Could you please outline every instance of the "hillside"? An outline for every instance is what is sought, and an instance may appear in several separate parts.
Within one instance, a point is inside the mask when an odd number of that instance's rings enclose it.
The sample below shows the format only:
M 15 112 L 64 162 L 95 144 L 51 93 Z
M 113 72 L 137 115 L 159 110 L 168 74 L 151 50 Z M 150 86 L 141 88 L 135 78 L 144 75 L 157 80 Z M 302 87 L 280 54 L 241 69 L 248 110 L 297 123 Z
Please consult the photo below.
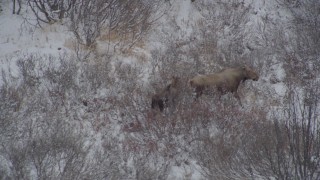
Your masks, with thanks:
M 174 0 L 132 0 L 42 1 L 0 0 L 0 179 L 158 179 L 175 180 L 190 179 L 194 180 L 207 179 L 320 179 L 320 120 L 319 115 L 320 73 L 320 1 L 315 0 L 299 1 L 273 0 Z M 221 87 L 205 86 L 194 89 L 189 81 L 196 76 L 222 72 L 227 68 L 243 69 L 244 66 L 252 69 L 260 77 L 256 79 L 246 73 L 237 90 L 238 94 L 228 92 L 229 79 L 223 81 Z

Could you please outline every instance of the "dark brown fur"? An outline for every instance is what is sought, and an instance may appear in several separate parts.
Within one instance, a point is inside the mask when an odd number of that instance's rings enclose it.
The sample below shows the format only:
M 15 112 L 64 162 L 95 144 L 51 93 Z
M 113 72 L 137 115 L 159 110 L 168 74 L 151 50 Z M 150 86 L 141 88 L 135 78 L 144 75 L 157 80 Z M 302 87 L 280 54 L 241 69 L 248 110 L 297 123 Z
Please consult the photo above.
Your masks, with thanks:
M 229 92 L 233 93 L 234 95 L 238 100 L 241 106 L 241 101 L 237 91 L 240 82 L 244 82 L 249 79 L 256 81 L 259 79 L 259 75 L 253 70 L 247 66 L 243 66 L 245 67 L 233 68 L 228 68 L 214 74 L 204 75 L 199 75 L 189 80 L 191 87 L 195 88 L 196 95 L 196 99 L 202 95 L 203 91 L 206 87 L 216 87 L 218 91 L 222 94 Z
M 164 108 L 169 106 L 169 104 L 172 105 L 175 103 L 175 98 L 177 94 L 177 89 L 179 78 L 175 77 L 174 76 L 170 84 L 165 87 L 165 89 L 164 89 L 158 93 L 152 96 L 151 108 L 156 110 L 157 106 L 161 112 L 165 109 Z

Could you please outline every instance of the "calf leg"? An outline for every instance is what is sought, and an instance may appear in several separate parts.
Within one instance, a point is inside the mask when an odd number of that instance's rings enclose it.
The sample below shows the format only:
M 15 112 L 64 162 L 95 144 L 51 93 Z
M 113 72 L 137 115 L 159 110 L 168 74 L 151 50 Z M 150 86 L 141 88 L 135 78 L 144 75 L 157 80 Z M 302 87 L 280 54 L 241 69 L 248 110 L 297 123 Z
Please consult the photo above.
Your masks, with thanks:
M 161 112 L 163 111 L 164 107 L 164 101 L 162 99 L 153 97 L 152 99 L 151 108 L 154 109 L 158 107 Z
M 196 94 L 196 99 L 200 97 L 203 93 L 204 87 L 202 86 L 197 86 L 195 90 Z
M 155 109 L 157 104 L 156 99 L 152 98 L 151 108 L 154 109 Z
M 160 111 L 163 112 L 164 106 L 164 104 L 163 100 L 159 99 L 158 102 L 158 106 Z

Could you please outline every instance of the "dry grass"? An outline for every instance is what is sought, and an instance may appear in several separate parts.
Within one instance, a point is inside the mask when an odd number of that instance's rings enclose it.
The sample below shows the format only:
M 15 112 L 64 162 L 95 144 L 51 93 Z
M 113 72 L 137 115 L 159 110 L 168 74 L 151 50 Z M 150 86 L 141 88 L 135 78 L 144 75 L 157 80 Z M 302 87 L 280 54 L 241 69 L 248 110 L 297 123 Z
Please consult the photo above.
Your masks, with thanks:
M 114 31 L 105 30 L 105 31 L 101 33 L 100 37 L 98 39 L 99 41 L 106 42 L 120 43 L 125 42 L 132 42 L 132 38 L 133 39 L 132 33 L 127 33 L 121 34 Z M 134 45 L 136 47 L 144 48 L 143 47 L 145 46 L 145 42 L 141 39 L 137 41 L 136 41 Z
M 84 44 L 79 43 L 76 39 L 68 38 L 70 39 L 66 39 L 64 43 L 64 47 L 68 48 L 69 49 L 74 51 L 81 50 L 87 50 L 92 51 L 96 49 L 97 45 L 98 44 L 94 43 L 90 46 L 87 46 Z

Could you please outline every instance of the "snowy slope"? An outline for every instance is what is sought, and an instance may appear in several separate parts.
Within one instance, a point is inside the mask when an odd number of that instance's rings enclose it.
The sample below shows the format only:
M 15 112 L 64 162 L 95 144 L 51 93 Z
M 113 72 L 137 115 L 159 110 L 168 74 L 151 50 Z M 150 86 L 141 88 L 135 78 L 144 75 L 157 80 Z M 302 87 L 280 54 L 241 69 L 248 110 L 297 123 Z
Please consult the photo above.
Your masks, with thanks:
M 5 7 L 1 13 L 0 24 L 1 25 L 0 32 L 1 37 L 0 48 L 0 62 L 1 66 L 4 71 L 8 71 L 9 70 L 15 75 L 17 71 L 16 62 L 17 59 L 22 58 L 34 53 L 40 55 L 53 56 L 58 57 L 63 54 L 71 52 L 69 48 L 65 46 L 66 42 L 71 38 L 72 38 L 72 34 L 65 25 L 58 23 L 51 25 L 44 25 L 43 29 L 36 28 L 36 22 L 33 14 L 30 9 L 25 8 L 21 11 L 21 15 L 12 14 L 12 7 L 11 2 L 5 1 L 2 5 Z
M 74 40 L 73 35 L 68 29 L 67 25 L 61 22 L 51 25 L 45 24 L 42 29 L 36 28 L 31 24 L 35 24 L 32 13 L 29 9 L 25 9 L 21 12 L 22 16 L 15 15 L 11 14 L 11 2 L 2 2 L 3 11 L 0 14 L 0 69 L 8 74 L 17 75 L 18 69 L 15 61 L 33 53 L 42 55 L 58 57 L 63 54 L 67 54 L 71 56 L 77 53 L 70 46 L 70 42 Z M 189 0 L 171 0 L 171 4 L 166 14 L 158 21 L 153 29 L 150 33 L 143 47 L 134 47 L 131 55 L 116 52 L 112 55 L 112 59 L 116 62 L 120 61 L 124 64 L 145 66 L 144 72 L 145 76 L 141 77 L 144 81 L 148 81 L 150 64 L 153 59 L 151 53 L 154 50 L 159 49 L 163 51 L 168 48 L 168 38 L 171 42 L 175 42 L 177 46 L 185 44 L 192 44 L 192 41 L 200 37 L 200 35 L 195 33 L 200 31 L 197 26 L 200 21 L 204 18 L 195 5 L 201 1 L 192 2 Z M 263 18 L 272 18 L 272 22 L 279 23 L 286 22 L 288 17 L 287 13 L 277 7 L 275 1 L 259 0 L 247 0 L 243 2 L 245 6 L 251 6 L 252 13 L 247 24 L 241 29 L 247 34 L 253 34 L 257 31 L 259 24 L 263 23 Z M 204 179 L 195 160 L 189 159 L 189 164 L 177 165 L 171 162 L 171 167 L 167 179 L 172 180 L 179 180 L 188 179 L 197 180 Z M 119 138 L 119 142 L 123 140 L 125 135 L 122 134 L 120 125 L 114 121 L 109 128 L 114 132 L 107 132 L 115 138 Z M 260 48 L 265 45 L 258 41 L 262 38 L 254 35 L 246 38 L 244 44 L 248 44 L 253 48 Z M 283 80 L 285 74 L 281 66 L 274 65 L 271 69 L 279 81 Z M 222 46 L 226 41 L 230 41 L 230 37 L 223 35 L 230 33 L 228 27 L 218 34 L 223 38 L 217 43 Z M 282 83 L 272 85 L 275 91 L 280 97 L 284 95 L 286 90 Z M 107 43 L 98 41 L 97 52 L 100 56 L 104 56 L 105 49 L 107 48 Z M 96 138 L 96 147 L 101 147 L 101 134 L 92 131 L 88 134 Z M 261 85 L 266 86 L 270 85 L 269 78 L 263 73 Z M 106 94 L 105 89 L 100 89 L 96 96 L 100 97 Z M 84 115 L 84 109 L 79 109 L 79 114 Z M 133 162 L 127 162 L 130 167 L 134 168 Z M 0 74 L 0 86 L 3 84 L 2 79 L 2 74 Z M 249 54 L 250 52 L 247 48 L 244 54 Z M 102 99 L 97 98 L 91 101 L 98 101 Z

